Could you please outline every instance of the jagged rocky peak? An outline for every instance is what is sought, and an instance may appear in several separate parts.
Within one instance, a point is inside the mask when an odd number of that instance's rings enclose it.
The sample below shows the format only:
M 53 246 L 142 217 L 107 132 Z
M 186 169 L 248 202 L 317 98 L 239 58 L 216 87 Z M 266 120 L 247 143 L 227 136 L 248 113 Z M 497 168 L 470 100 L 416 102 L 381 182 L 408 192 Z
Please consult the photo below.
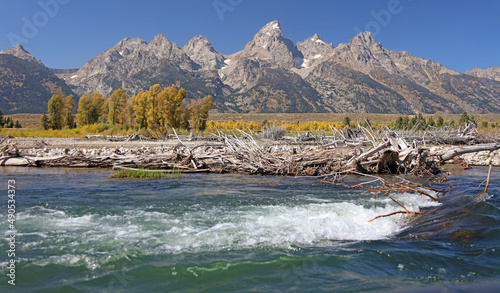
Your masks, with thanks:
M 148 47 L 149 51 L 153 53 L 157 58 L 162 59 L 162 58 L 178 60 L 181 59 L 186 59 L 186 57 L 182 50 L 176 43 L 172 43 L 164 34 L 159 34 L 149 43 Z
M 492 67 L 484 70 L 478 67 L 475 67 L 474 69 L 466 71 L 465 74 L 471 75 L 477 77 L 486 78 L 498 81 L 500 81 L 500 67 Z
M 334 59 L 343 63 L 354 69 L 362 72 L 366 74 L 370 72 L 374 68 L 382 67 L 391 72 L 398 71 L 390 55 L 393 53 L 383 48 L 381 44 L 376 42 L 376 40 L 370 32 L 365 32 L 357 35 L 346 44 L 339 44 L 334 50 Z
M 358 46 L 368 48 L 370 48 L 377 45 L 381 46 L 381 45 L 377 43 L 371 32 L 362 32 L 364 33 L 360 33 L 353 38 L 349 43 L 352 46 Z
M 374 53 L 379 53 L 385 50 L 380 43 L 377 43 L 371 32 L 364 32 L 357 35 L 346 44 L 339 44 L 335 49 L 336 53 L 345 52 L 350 52 L 356 55 L 370 55 Z
M 279 21 L 276 20 L 266 24 L 259 32 L 261 39 L 263 35 L 265 35 L 264 37 L 263 39 L 276 37 L 277 38 L 283 38 L 283 33 L 281 29 L 281 25 L 280 25 Z M 265 37 L 265 36 L 269 36 L 267 37 Z
M 126 37 L 126 38 L 117 43 L 116 47 L 117 46 L 124 48 L 135 48 L 139 47 L 143 45 L 147 45 L 147 42 L 144 40 L 140 38 L 132 38 Z
M 197 35 L 190 40 L 183 48 L 184 53 L 192 59 L 196 63 L 200 65 L 202 69 L 207 70 L 215 70 L 219 69 L 224 66 L 224 61 L 225 59 L 223 55 L 215 49 L 207 38 L 201 35 Z
M 272 65 L 276 65 L 285 68 L 293 68 L 297 66 L 296 63 L 296 58 L 303 58 L 302 54 L 297 49 L 291 40 L 284 38 L 279 21 L 272 21 L 264 26 L 254 37 L 253 40 L 248 43 L 243 51 L 238 54 L 238 57 L 243 57 L 255 59 L 268 62 Z
M 6 54 L 14 56 L 18 58 L 43 65 L 41 61 L 36 59 L 33 55 L 26 50 L 24 48 L 21 44 L 17 44 L 11 49 L 6 49 L 2 51 L 0 51 L 0 54 Z
M 114 50 L 118 52 L 118 54 L 124 57 L 129 55 L 136 51 L 137 50 L 143 48 L 147 46 L 147 42 L 140 38 L 136 38 L 130 39 L 132 38 L 127 37 L 116 44 L 113 48 Z
M 161 51 L 170 50 L 173 45 L 171 41 L 164 35 L 163 34 L 159 34 L 154 37 L 154 38 L 149 44 L 150 49 L 155 49 L 159 51 Z
M 305 68 L 316 65 L 333 53 L 334 48 L 332 44 L 327 44 L 322 38 L 315 34 L 315 35 L 307 39 L 303 42 L 298 42 L 297 45 L 298 50 L 302 53 L 303 57 L 302 64 L 301 62 L 300 68 Z
M 307 41 L 316 43 L 322 45 L 327 45 L 327 44 L 318 34 L 314 34 L 313 36 L 306 40 Z
M 256 34 L 251 42 L 247 44 L 247 48 L 261 47 L 265 49 L 270 50 L 277 43 L 282 43 L 286 42 L 281 29 L 280 23 L 276 20 L 267 24 Z

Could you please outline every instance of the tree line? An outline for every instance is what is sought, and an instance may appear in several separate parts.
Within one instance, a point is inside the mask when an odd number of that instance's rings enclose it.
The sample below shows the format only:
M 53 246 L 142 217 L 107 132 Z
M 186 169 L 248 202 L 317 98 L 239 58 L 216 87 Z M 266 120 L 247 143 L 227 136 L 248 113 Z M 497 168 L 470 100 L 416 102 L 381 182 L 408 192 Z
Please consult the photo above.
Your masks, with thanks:
M 438 116 L 435 121 L 432 116 L 426 120 L 422 114 L 419 114 L 412 117 L 406 116 L 399 116 L 395 122 L 391 122 L 388 126 L 391 128 L 400 130 L 405 129 L 424 130 L 430 127 L 438 127 L 436 128 L 447 126 L 454 128 L 461 126 L 463 126 L 468 123 L 472 123 L 483 128 L 487 128 L 490 126 L 488 121 L 484 121 L 478 122 L 477 118 L 471 115 L 464 111 L 457 122 L 452 119 L 446 121 L 440 116 Z M 491 128 L 498 127 L 499 123 L 492 123 Z
M 42 115 L 42 125 L 44 129 L 57 129 L 81 127 L 98 123 L 110 124 L 127 129 L 133 128 L 142 129 L 148 129 L 160 126 L 171 128 L 193 129 L 202 131 L 206 129 L 209 112 L 213 107 L 214 102 L 213 97 L 209 95 L 200 99 L 186 101 L 187 91 L 183 89 L 178 90 L 175 85 L 163 88 L 158 84 L 150 87 L 148 92 L 140 92 L 136 95 L 129 98 L 125 91 L 121 89 L 115 90 L 108 98 L 98 93 L 92 93 L 83 96 L 79 99 L 76 118 L 73 114 L 74 102 L 73 96 L 64 96 L 61 90 L 48 101 L 48 111 Z
M 3 128 L 22 128 L 22 126 L 18 120 L 15 121 L 15 122 L 9 117 L 5 118 L 3 117 L 3 113 L 0 109 L 0 127 Z

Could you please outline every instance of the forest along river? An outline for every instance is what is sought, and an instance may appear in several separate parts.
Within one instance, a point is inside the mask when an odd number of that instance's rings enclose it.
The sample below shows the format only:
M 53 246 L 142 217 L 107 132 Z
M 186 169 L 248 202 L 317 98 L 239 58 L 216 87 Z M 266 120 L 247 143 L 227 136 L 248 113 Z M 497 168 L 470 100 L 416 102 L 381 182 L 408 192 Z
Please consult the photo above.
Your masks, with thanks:
M 7 235 L 7 183 L 10 178 L 16 181 L 17 250 L 16 287 L 7 284 L 8 239 L 2 237 L 0 248 L 0 292 L 216 292 L 370 292 L 436 286 L 500 281 L 500 202 L 499 169 L 493 169 L 487 201 L 473 198 L 478 186 L 486 178 L 487 168 L 481 168 L 465 171 L 434 187 L 452 187 L 439 204 L 421 196 L 404 193 L 394 196 L 409 209 L 425 211 L 425 215 L 409 220 L 400 216 L 381 218 L 369 223 L 369 219 L 401 209 L 393 202 L 385 197 L 374 198 L 369 194 L 323 183 L 311 178 L 298 178 L 202 174 L 185 174 L 178 178 L 144 179 L 110 179 L 111 170 L 10 168 L 0 168 L 2 192 L 0 230 L 2 235 Z M 351 177 L 351 183 L 360 182 L 363 178 Z

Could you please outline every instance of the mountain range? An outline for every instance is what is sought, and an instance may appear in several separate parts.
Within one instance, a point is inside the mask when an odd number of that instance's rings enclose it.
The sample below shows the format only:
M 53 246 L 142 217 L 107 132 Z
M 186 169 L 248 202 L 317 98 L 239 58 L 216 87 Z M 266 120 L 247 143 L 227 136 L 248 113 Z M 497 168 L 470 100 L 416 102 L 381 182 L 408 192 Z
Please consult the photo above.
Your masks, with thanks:
M 163 35 L 158 35 L 149 43 L 139 38 L 125 38 L 109 49 L 92 58 L 80 69 L 59 69 L 47 70 L 52 75 L 56 74 L 77 95 L 84 95 L 94 91 L 108 96 L 115 89 L 124 89 L 130 96 L 148 90 L 150 86 L 157 83 L 164 86 L 175 84 L 186 89 L 190 98 L 199 98 L 210 94 L 214 97 L 216 110 L 220 112 L 334 112 L 341 113 L 356 112 L 413 114 L 418 113 L 500 113 L 500 67 L 483 70 L 477 68 L 463 73 L 459 73 L 436 62 L 413 56 L 407 52 L 399 52 L 386 49 L 368 32 L 358 34 L 349 43 L 332 46 L 316 35 L 296 44 L 284 37 L 280 23 L 273 21 L 265 25 L 242 50 L 230 55 L 223 55 L 215 49 L 207 38 L 200 35 L 194 37 L 182 48 Z M 0 52 L 0 56 L 11 55 L 17 59 L 44 67 L 35 57 L 18 47 Z M 0 96 L 5 100 L 13 99 L 10 94 L 0 87 Z M 1 74 L 0 79 L 3 85 L 5 74 Z M 7 67 L 1 67 L 0 72 L 5 71 Z
M 17 45 L 13 48 L 0 52 L 0 109 L 4 114 L 25 113 L 40 113 L 47 112 L 47 104 L 52 95 L 56 93 L 61 89 L 64 95 L 75 94 L 64 81 L 60 79 L 39 60 L 29 53 L 21 46 L 21 45 Z

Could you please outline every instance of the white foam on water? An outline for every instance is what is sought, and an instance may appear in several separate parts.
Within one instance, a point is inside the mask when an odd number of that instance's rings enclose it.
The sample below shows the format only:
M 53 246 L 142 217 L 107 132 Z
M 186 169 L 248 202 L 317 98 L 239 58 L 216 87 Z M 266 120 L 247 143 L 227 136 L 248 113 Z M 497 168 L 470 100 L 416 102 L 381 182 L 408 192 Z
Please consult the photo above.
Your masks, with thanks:
M 318 199 L 311 196 L 304 196 L 307 202 L 270 205 L 248 205 L 236 207 L 212 206 L 204 208 L 200 205 L 180 213 L 175 210 L 169 211 L 147 211 L 137 208 L 124 211 L 122 215 L 107 215 L 87 214 L 80 216 L 73 216 L 51 209 L 27 211 L 25 217 L 30 219 L 27 229 L 38 230 L 22 232 L 26 235 L 40 236 L 23 244 L 26 248 L 33 247 L 29 242 L 36 243 L 36 247 L 47 250 L 46 254 L 58 255 L 45 261 L 70 265 L 83 265 L 93 267 L 109 260 L 137 254 L 155 255 L 169 253 L 225 250 L 230 249 L 244 249 L 260 247 L 287 248 L 291 246 L 305 247 L 318 244 L 325 240 L 344 240 L 357 241 L 387 239 L 404 229 L 407 222 L 402 215 L 380 218 L 372 222 L 367 222 L 378 216 L 387 214 L 403 209 L 389 198 L 354 198 L 349 201 Z M 430 199 L 420 195 L 403 193 L 393 197 L 412 211 L 419 211 L 419 208 L 439 205 Z M 60 255 L 61 248 L 69 254 Z
M 46 218 L 62 217 L 66 217 L 66 213 L 63 211 L 48 208 L 41 206 L 30 208 L 26 210 L 28 211 L 22 212 L 18 212 L 15 219 L 19 220 L 38 219 L 39 215 L 39 214 L 43 214 Z

